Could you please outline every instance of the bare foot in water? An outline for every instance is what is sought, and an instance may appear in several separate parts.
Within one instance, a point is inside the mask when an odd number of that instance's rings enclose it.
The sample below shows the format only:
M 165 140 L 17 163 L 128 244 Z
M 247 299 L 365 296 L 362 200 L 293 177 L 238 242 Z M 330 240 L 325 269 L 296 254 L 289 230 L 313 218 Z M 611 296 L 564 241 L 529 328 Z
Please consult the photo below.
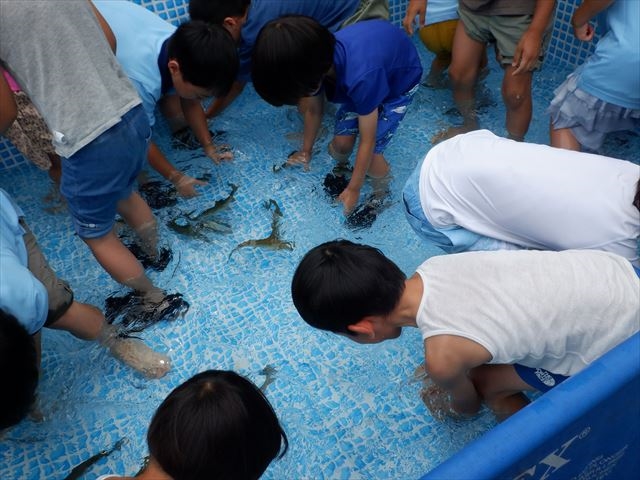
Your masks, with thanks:
M 127 337 L 123 338 L 118 336 L 116 327 L 108 324 L 103 331 L 100 343 L 109 349 L 110 353 L 116 358 L 147 377 L 155 379 L 163 377 L 171 368 L 171 362 L 169 357 L 163 354 L 156 352 L 139 339 Z

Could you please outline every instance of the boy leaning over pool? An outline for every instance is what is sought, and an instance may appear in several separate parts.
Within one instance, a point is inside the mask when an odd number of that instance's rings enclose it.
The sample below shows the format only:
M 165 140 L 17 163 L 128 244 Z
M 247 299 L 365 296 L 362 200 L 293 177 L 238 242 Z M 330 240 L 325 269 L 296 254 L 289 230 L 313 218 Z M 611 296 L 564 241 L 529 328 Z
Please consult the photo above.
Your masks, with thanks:
M 624 258 L 607 252 L 589 250 L 472 252 L 433 257 L 425 261 L 410 279 L 378 249 L 344 240 L 336 240 L 316 246 L 304 256 L 292 279 L 292 299 L 301 317 L 313 327 L 334 332 L 363 344 L 374 343 L 399 337 L 403 327 L 419 327 L 424 343 L 426 372 L 437 388 L 430 391 L 435 398 L 425 399 L 426 405 L 437 405 L 436 417 L 442 414 L 469 416 L 476 414 L 483 402 L 493 411 L 500 422 L 528 404 L 524 391 L 546 391 L 583 369 L 600 356 L 637 332 L 640 326 L 640 280 L 631 264 Z

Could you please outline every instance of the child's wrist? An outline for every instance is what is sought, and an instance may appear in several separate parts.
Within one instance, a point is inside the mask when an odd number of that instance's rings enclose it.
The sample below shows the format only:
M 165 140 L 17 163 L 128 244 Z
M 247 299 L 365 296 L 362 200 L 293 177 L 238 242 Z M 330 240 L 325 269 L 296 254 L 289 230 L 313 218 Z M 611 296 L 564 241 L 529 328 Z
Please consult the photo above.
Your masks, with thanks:
M 170 174 L 168 178 L 169 182 L 170 182 L 175 185 L 177 183 L 185 176 L 182 172 L 176 170 Z

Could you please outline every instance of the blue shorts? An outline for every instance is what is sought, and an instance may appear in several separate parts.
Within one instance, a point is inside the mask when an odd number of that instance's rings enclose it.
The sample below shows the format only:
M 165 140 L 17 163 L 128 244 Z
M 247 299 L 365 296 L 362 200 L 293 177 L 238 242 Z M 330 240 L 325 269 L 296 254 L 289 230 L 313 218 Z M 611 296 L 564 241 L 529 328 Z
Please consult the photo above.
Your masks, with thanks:
M 383 153 L 405 115 L 408 107 L 412 101 L 413 97 L 418 89 L 419 84 L 417 84 L 407 92 L 378 107 L 378 117 L 374 153 L 379 154 Z M 358 114 L 347 110 L 344 105 L 339 108 L 336 117 L 334 131 L 334 136 L 343 135 L 354 136 L 358 134 Z
M 542 392 L 546 392 L 561 383 L 569 377 L 564 375 L 554 374 L 546 370 L 539 368 L 534 368 L 525 366 L 518 364 L 513 364 L 515 370 L 522 380 L 535 389 Z
M 522 247 L 500 240 L 478 234 L 459 226 L 454 226 L 447 228 L 438 228 L 433 226 L 426 217 L 422 208 L 420 200 L 419 183 L 422 162 L 420 162 L 408 179 L 403 190 L 403 199 L 406 217 L 413 230 L 423 239 L 435 245 L 447 253 L 457 253 L 472 250 L 518 249 Z
M 103 133 L 69 158 L 62 158 L 62 174 L 60 190 L 67 202 L 77 234 L 82 238 L 99 238 L 109 233 L 114 224 L 118 201 L 129 197 L 133 191 L 136 178 L 146 161 L 151 131 L 147 117 L 142 106 L 138 105 L 124 115 L 121 121 Z

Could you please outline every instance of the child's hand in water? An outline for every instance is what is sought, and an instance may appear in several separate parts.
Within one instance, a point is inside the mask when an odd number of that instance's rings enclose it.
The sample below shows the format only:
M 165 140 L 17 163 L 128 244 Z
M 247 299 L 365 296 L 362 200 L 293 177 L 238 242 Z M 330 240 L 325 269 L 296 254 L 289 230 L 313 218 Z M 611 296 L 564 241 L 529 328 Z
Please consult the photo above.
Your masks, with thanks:
M 302 165 L 307 172 L 310 168 L 310 164 L 312 153 L 305 151 L 294 151 L 289 155 L 286 163 L 289 165 Z
M 347 215 L 351 213 L 354 209 L 358 202 L 360 194 L 360 191 L 348 186 L 338 197 L 338 201 L 342 203 L 344 208 L 344 214 Z
M 205 154 L 216 164 L 220 164 L 221 161 L 229 161 L 233 159 L 233 153 L 229 145 L 219 145 L 217 146 L 211 143 L 203 147 Z
M 178 173 L 177 175 L 173 175 L 170 180 L 175 187 L 178 194 L 183 197 L 187 198 L 192 197 L 199 195 L 198 191 L 195 188 L 196 185 L 206 185 L 207 183 L 189 176 L 182 173 Z

